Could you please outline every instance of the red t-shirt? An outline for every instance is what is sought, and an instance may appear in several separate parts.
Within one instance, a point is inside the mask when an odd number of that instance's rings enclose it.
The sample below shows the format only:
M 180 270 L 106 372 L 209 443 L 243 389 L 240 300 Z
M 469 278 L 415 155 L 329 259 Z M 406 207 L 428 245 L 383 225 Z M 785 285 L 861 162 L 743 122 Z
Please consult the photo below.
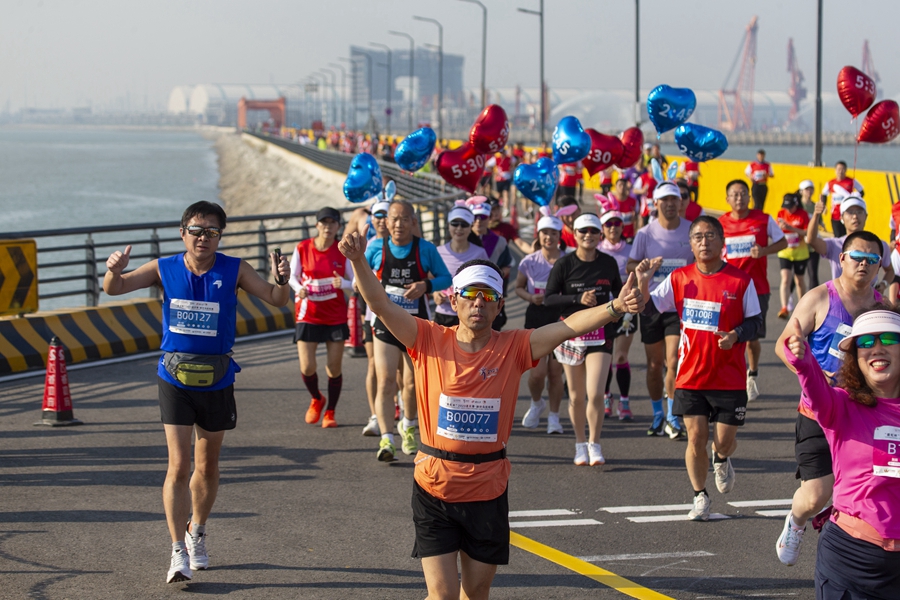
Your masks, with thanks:
M 685 211 L 685 219 L 692 222 L 702 214 L 702 207 L 698 203 L 691 201 L 688 205 Z
M 577 244 L 574 236 L 574 232 L 564 225 L 563 229 L 561 232 L 561 241 L 564 242 L 567 248 L 576 248 Z
M 770 163 L 753 161 L 748 166 L 745 172 L 747 173 L 753 183 L 762 185 L 766 185 L 768 178 L 773 176 L 773 174 Z
M 753 280 L 758 294 L 766 294 L 771 291 L 767 279 L 767 258 L 763 257 L 755 259 L 751 257 L 750 252 L 751 248 L 754 243 L 762 247 L 768 246 L 768 233 L 769 215 L 759 210 L 751 209 L 746 217 L 742 219 L 736 219 L 732 217 L 730 212 L 723 215 L 719 219 L 724 229 L 725 241 L 725 257 L 728 263 L 749 274 Z
M 347 280 L 346 273 L 347 260 L 339 251 L 337 241 L 324 251 L 316 249 L 313 237 L 300 242 L 297 246 L 301 270 L 298 281 L 307 289 L 307 298 L 299 299 L 295 304 L 295 321 L 323 325 L 339 325 L 348 321 L 347 301 L 343 289 L 335 289 L 333 285 L 334 273 Z
M 581 161 L 559 165 L 560 172 L 559 185 L 561 187 L 576 187 L 583 178 L 583 165 Z
M 781 219 L 785 221 L 793 227 L 805 230 L 808 227 L 810 219 L 808 213 L 801 208 L 792 213 L 787 208 L 781 208 L 777 215 L 777 219 Z M 788 245 L 788 249 L 794 249 L 799 247 L 805 235 L 783 229 Z
M 853 178 L 846 177 L 842 180 L 832 179 L 826 185 L 823 195 L 832 195 L 832 207 L 831 219 L 839 221 L 841 219 L 840 210 L 840 205 L 844 197 L 853 193 L 858 186 Z
M 683 168 L 685 177 L 689 180 L 695 179 L 699 174 L 699 163 L 692 161 L 686 161 Z
M 637 201 L 633 196 L 629 196 L 624 200 L 618 200 L 617 198 L 620 207 L 619 210 L 623 216 L 623 226 L 622 237 L 632 239 L 635 235 L 634 223 Z
M 496 161 L 496 170 L 495 181 L 509 181 L 512 177 L 511 165 L 512 161 L 509 156 L 504 155 Z
M 490 228 L 490 229 L 510 242 L 520 237 L 515 227 L 509 223 L 501 221 L 495 226 Z

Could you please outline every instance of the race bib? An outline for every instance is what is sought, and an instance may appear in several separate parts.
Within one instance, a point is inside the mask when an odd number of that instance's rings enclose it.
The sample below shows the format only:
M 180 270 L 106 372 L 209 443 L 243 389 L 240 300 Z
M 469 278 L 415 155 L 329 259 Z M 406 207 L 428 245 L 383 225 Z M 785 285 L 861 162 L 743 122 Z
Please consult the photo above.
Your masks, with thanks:
M 654 274 L 653 281 L 656 283 L 660 283 L 675 270 L 687 265 L 687 259 L 679 259 L 663 259 L 662 263 Z
M 633 222 L 633 213 L 629 211 L 630 212 L 625 212 L 622 217 L 623 225 L 631 225 Z
M 307 291 L 308 298 L 312 301 L 320 302 L 336 298 L 337 294 L 332 282 L 332 278 L 324 278 L 322 279 L 310 279 L 305 284 Z
M 786 233 L 785 237 L 787 241 L 787 248 L 798 248 L 800 245 L 800 238 L 799 234 L 795 233 Z
M 876 428 L 874 432 L 873 455 L 873 474 L 877 476 L 900 478 L 900 427 L 886 426 L 881 426 Z
M 439 406 L 437 435 L 457 441 L 478 442 L 497 442 L 499 424 L 500 398 L 470 398 L 450 397 L 441 393 L 439 401 Z
M 746 236 L 725 237 L 726 253 L 727 259 L 746 258 L 751 256 L 750 251 L 752 247 L 756 242 L 756 237 L 753 235 L 744 235 Z
M 719 331 L 718 327 L 721 310 L 721 303 L 717 302 L 699 300 L 686 298 L 683 302 L 683 308 L 681 317 L 684 328 L 713 332 Z
M 605 344 L 605 337 L 604 328 L 602 327 L 578 337 L 571 339 L 571 344 L 578 346 L 599 346 Z
M 220 303 L 177 299 L 171 299 L 169 311 L 169 331 L 180 334 L 213 337 L 217 336 L 217 325 Z
M 840 361 L 843 361 L 845 353 L 838 348 L 839 343 L 850 334 L 852 330 L 852 326 L 842 323 L 840 323 L 832 336 L 828 351 L 828 354 L 834 357 Z
M 538 294 L 544 294 L 547 286 L 547 281 L 533 281 L 533 287 L 534 291 L 531 293 Z
M 385 290 L 390 300 L 402 308 L 407 312 L 411 314 L 417 315 L 419 311 L 419 299 L 409 299 L 404 296 L 407 290 L 405 288 L 388 285 Z

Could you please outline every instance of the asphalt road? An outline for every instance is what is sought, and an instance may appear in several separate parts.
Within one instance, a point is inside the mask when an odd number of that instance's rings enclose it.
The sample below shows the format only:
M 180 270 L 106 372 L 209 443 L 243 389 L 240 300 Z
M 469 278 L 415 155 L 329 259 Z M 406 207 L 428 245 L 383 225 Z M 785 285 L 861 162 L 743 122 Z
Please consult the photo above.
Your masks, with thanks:
M 211 570 L 196 573 L 189 584 L 164 584 L 171 549 L 160 500 L 167 456 L 156 398 L 155 360 L 149 359 L 70 372 L 75 414 L 85 426 L 53 429 L 31 425 L 39 418 L 43 386 L 40 377 L 0 384 L 0 598 L 166 598 L 185 594 L 233 598 L 424 598 L 426 590 L 419 562 L 410 557 L 413 538 L 410 502 L 413 462 L 407 455 L 391 465 L 376 462 L 377 439 L 360 436 L 368 415 L 363 385 L 364 359 L 344 359 L 344 393 L 337 412 L 338 429 L 306 425 L 303 418 L 309 399 L 301 381 L 296 354 L 288 336 L 237 344 L 234 356 L 244 369 L 237 380 L 238 427 L 227 435 L 221 459 L 222 483 L 208 530 Z M 685 516 L 693 495 L 682 460 L 686 443 L 645 436 L 650 420 L 642 345 L 632 347 L 634 423 L 606 422 L 602 438 L 606 467 L 574 467 L 574 439 L 568 418 L 562 419 L 567 433 L 557 437 L 518 425 L 529 403 L 524 379 L 520 388 L 518 416 L 509 447 L 513 467 L 510 485 L 511 522 L 520 547 L 532 540 L 548 547 L 536 554 L 513 546 L 509 565 L 500 568 L 494 582 L 493 598 L 623 598 L 622 581 L 603 574 L 607 571 L 631 580 L 635 597 L 710 598 L 815 598 L 812 582 L 817 534 L 810 530 L 799 564 L 791 568 L 780 565 L 773 548 L 794 488 L 793 432 L 799 386 L 774 355 L 773 343 L 785 323 L 776 319 L 777 300 L 770 311 L 760 378 L 761 398 L 750 405 L 734 460 L 737 476 L 734 492 L 723 497 L 708 478 L 713 511 L 727 518 L 701 523 L 666 518 Z M 522 326 L 524 305 L 513 300 L 510 326 Z M 771 282 L 778 262 L 770 261 Z M 546 559 L 551 555 L 574 570 Z

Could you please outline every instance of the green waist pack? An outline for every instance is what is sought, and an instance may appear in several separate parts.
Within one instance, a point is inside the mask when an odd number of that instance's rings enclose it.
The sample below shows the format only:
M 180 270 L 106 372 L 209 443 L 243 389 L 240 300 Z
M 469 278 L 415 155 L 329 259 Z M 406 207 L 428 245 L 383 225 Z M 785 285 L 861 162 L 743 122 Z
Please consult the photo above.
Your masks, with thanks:
M 164 368 L 175 380 L 187 386 L 194 387 L 209 387 L 219 382 L 227 374 L 231 359 L 231 354 L 221 355 L 207 355 L 172 352 L 165 352 L 163 362 Z

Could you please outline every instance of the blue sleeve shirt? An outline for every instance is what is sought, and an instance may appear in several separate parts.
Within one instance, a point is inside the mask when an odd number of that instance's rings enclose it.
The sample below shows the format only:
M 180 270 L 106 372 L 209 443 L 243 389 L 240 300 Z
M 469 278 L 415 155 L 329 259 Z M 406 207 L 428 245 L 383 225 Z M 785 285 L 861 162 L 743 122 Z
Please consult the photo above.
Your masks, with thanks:
M 446 289 L 452 285 L 452 276 L 446 266 L 435 245 L 421 238 L 419 244 L 419 251 L 422 270 L 433 276 L 431 289 L 436 290 Z M 371 268 L 376 271 L 381 267 L 384 239 L 376 239 L 371 242 L 365 253 L 366 260 Z M 412 242 L 403 246 L 396 246 L 387 238 L 391 253 L 397 258 L 402 259 L 407 257 L 412 247 Z

